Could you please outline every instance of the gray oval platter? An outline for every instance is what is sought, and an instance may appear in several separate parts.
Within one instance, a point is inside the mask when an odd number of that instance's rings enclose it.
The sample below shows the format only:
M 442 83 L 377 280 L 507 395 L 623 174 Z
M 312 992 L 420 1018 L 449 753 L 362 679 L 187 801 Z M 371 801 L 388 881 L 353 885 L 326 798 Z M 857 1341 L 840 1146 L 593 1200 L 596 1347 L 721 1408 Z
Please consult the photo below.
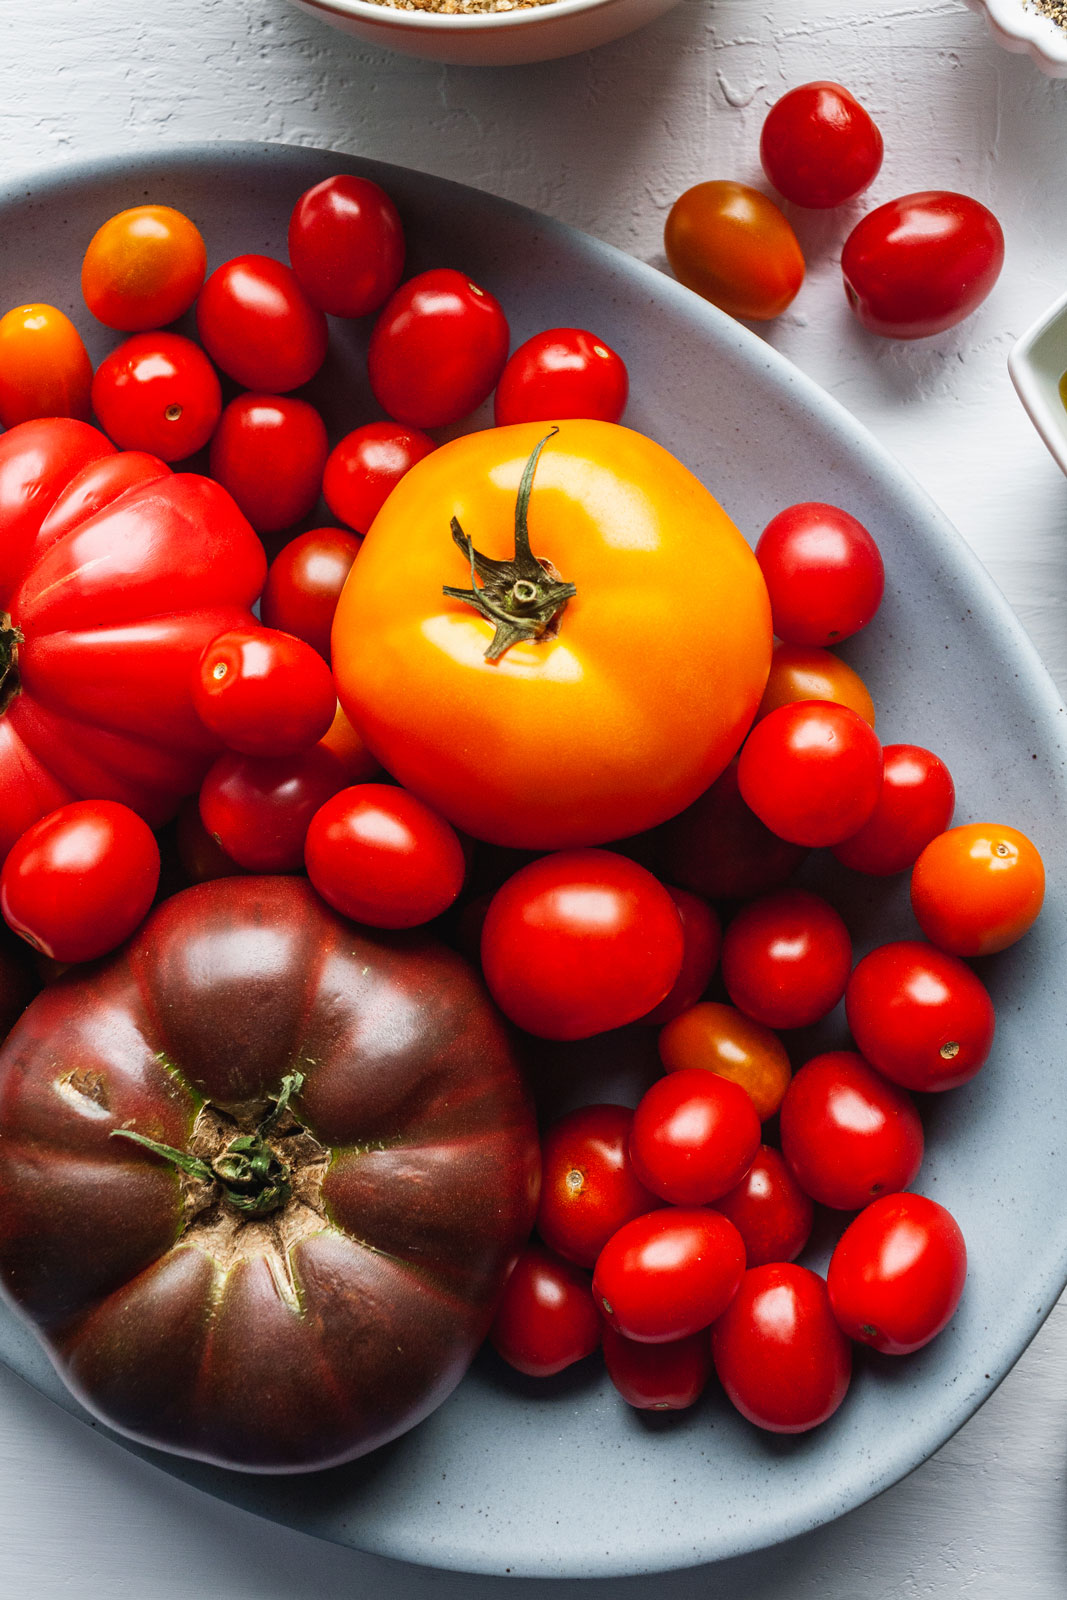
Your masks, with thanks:
M 1032 835 L 1046 856 L 1052 892 L 1039 926 L 1015 949 L 977 966 L 998 1004 L 998 1037 L 989 1067 L 971 1084 L 924 1106 L 929 1152 L 916 1187 L 950 1206 L 969 1241 L 972 1272 L 960 1311 L 941 1339 L 908 1361 L 861 1357 L 850 1397 L 830 1423 L 802 1438 L 770 1437 L 744 1424 L 715 1391 L 689 1414 L 645 1416 L 619 1402 L 595 1360 L 543 1385 L 517 1377 L 485 1353 L 449 1402 L 403 1440 L 352 1466 L 306 1477 L 254 1478 L 135 1450 L 157 1467 L 250 1510 L 361 1550 L 451 1569 L 548 1577 L 646 1573 L 714 1561 L 782 1541 L 826 1522 L 885 1488 L 929 1456 L 983 1402 L 1029 1343 L 1067 1279 L 1066 1165 L 1062 1135 L 1067 834 L 1063 707 L 1025 635 L 977 561 L 925 495 L 848 414 L 756 337 L 654 270 L 561 225 L 467 187 L 342 155 L 286 146 L 218 144 L 63 165 L 0 189 L 0 310 L 25 300 L 49 300 L 74 316 L 97 360 L 116 340 L 91 324 L 77 291 L 81 255 L 94 229 L 112 213 L 150 198 L 186 210 L 205 233 L 211 267 L 233 254 L 260 251 L 284 258 L 287 217 L 299 192 L 335 171 L 356 171 L 380 181 L 396 199 L 409 233 L 409 269 L 459 265 L 501 298 L 517 342 L 544 326 L 589 326 L 625 355 L 633 384 L 627 423 L 658 438 L 700 475 L 751 539 L 782 505 L 811 498 L 843 504 L 874 531 L 887 561 L 888 595 L 877 622 L 844 651 L 873 689 L 883 740 L 924 743 L 946 758 L 958 783 L 957 820 L 1011 821 Z M 649 1070 L 649 1041 L 632 1029 L 603 1045 L 555 1050 L 535 1066 L 546 1099 L 561 1104 L 634 1093 Z M 913 932 L 904 882 L 854 879 L 821 863 L 811 876 L 847 914 L 859 949 Z M 333 325 L 329 364 L 311 390 L 335 435 L 377 415 L 363 376 L 366 327 Z M 0 1308 L 0 1358 L 45 1394 L 83 1418 L 28 1330 Z M 817 1042 L 845 1041 L 838 1015 L 822 1027 Z M 824 1262 L 826 1241 L 803 1259 Z

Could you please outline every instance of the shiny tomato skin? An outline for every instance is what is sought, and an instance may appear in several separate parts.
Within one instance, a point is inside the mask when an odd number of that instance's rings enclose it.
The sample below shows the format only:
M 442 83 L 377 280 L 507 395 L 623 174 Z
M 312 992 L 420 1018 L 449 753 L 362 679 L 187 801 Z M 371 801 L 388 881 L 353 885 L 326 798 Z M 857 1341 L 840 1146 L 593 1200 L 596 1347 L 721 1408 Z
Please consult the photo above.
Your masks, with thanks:
M 732 1404 L 751 1422 L 767 1431 L 790 1434 L 807 1431 L 827 1420 L 840 1407 L 850 1383 L 852 1362 L 850 1346 L 833 1317 L 824 1279 L 795 1263 L 770 1263 L 748 1270 L 731 1305 L 712 1330 L 712 1346 L 715 1369 Z
M 494 397 L 494 419 L 497 426 L 528 422 L 581 418 L 592 418 L 612 423 L 619 422 L 626 408 L 629 386 L 626 366 L 618 354 L 587 329 L 556 328 L 534 335 L 512 353 L 501 374 Z
M 291 268 L 265 255 L 251 254 L 235 257 L 218 267 L 207 279 L 197 300 L 196 317 L 199 336 L 211 359 L 230 377 L 249 390 L 283 394 L 308 382 L 322 366 L 329 340 L 325 316 L 307 297 Z
M 761 1145 L 750 1168 L 738 1184 L 715 1202 L 715 1208 L 733 1222 L 742 1236 L 749 1268 L 773 1262 L 791 1262 L 804 1247 L 811 1233 L 814 1215 L 813 1201 L 797 1182 L 780 1152 L 771 1146 Z
M 288 231 L 289 261 L 307 297 L 323 312 L 345 318 L 363 317 L 379 309 L 400 282 L 405 258 L 404 232 L 396 207 L 386 192 L 367 178 L 338 173 L 301 194 L 291 214 Z
M 994 1009 L 986 988 L 963 960 L 920 941 L 902 941 L 879 946 L 856 965 L 845 994 L 848 1023 L 860 1053 L 881 1073 L 903 1087 L 916 1091 L 937 1092 L 956 1087 L 972 1078 L 985 1063 L 992 1047 L 995 1027 Z
M 254 757 L 228 751 L 217 759 L 208 772 L 200 789 L 199 806 L 203 825 L 228 856 L 247 871 L 259 873 L 295 872 L 302 866 L 307 829 L 317 809 L 346 784 L 346 778 L 339 760 L 320 744 L 288 757 Z
M 871 116 L 849 91 L 835 82 L 817 81 L 793 88 L 774 103 L 764 122 L 760 143 L 761 164 L 769 181 L 787 200 L 804 207 L 823 209 L 842 205 L 864 193 L 877 175 L 883 159 L 883 139 Z
M 634 1409 L 660 1411 L 686 1409 L 696 1403 L 705 1389 L 712 1370 L 710 1343 L 706 1333 L 702 1331 L 668 1343 L 650 1344 L 626 1338 L 605 1321 L 602 1330 L 602 1351 L 609 1378 L 621 1397 Z
M 741 797 L 770 830 L 791 842 L 811 847 L 832 845 L 856 832 L 871 817 L 882 786 L 882 748 L 872 728 L 849 707 L 822 701 L 803 701 L 778 708 L 755 726 L 742 749 L 737 772 Z
M 956 325 L 984 302 L 999 277 L 1004 257 L 1004 237 L 997 219 L 983 204 L 967 196 L 949 191 L 925 191 L 902 196 L 866 214 L 850 233 L 842 252 L 841 264 L 848 303 L 862 325 L 872 333 L 907 340 L 932 336 Z
M 723 938 L 722 977 L 733 1004 L 760 1023 L 775 1029 L 806 1027 L 826 1016 L 842 999 L 852 966 L 852 944 L 846 925 L 837 911 L 818 895 L 802 889 L 785 889 L 756 900 L 741 909 L 731 921 Z
M 533 558 L 551 562 L 578 591 L 558 617 L 558 634 L 518 641 L 488 662 L 496 628 L 466 601 L 441 593 L 444 585 L 470 590 L 470 561 L 447 535 L 453 516 L 488 560 L 513 558 L 518 491 L 525 469 L 546 435 L 543 423 L 487 430 L 442 445 L 404 475 L 376 519 L 338 604 L 331 651 L 339 694 L 350 718 L 389 772 L 473 837 L 498 845 L 544 850 L 624 839 L 665 821 L 707 788 L 731 757 L 750 722 L 765 684 L 771 641 L 765 587 L 750 549 L 707 491 L 664 449 L 630 430 L 597 421 L 565 421 L 547 438 L 535 467 L 527 524 Z M 617 537 L 620 495 L 637 520 L 626 542 Z M 690 639 L 685 652 L 676 647 L 680 632 Z
M 634 1115 L 629 1107 L 612 1104 L 586 1105 L 563 1116 L 548 1129 L 542 1140 L 542 1186 L 536 1227 L 544 1242 L 560 1256 L 591 1269 L 608 1238 L 632 1218 L 658 1208 L 663 1203 L 639 1182 L 629 1157 L 629 1137 Z
M 730 315 L 751 320 L 772 320 L 784 311 L 799 291 L 805 272 L 804 259 L 794 231 L 776 204 L 757 190 L 740 183 L 720 180 L 701 183 L 687 190 L 673 205 L 665 227 L 665 248 L 670 267 L 679 281 Z
M 222 408 L 221 386 L 210 361 L 194 342 L 174 333 L 145 333 L 134 335 L 101 361 L 92 381 L 92 406 L 102 428 L 120 449 L 145 452 L 169 463 L 185 459 L 206 445 L 218 423 Z
M 719 1317 L 734 1297 L 746 1267 L 742 1239 L 733 1224 L 712 1209 L 669 1207 L 639 1217 L 626 1224 L 609 1239 L 600 1254 L 593 1274 L 593 1293 L 599 1311 L 617 1332 L 640 1343 L 661 1344 L 695 1334 Z
M 28 303 L 13 309 L 0 318 L 0 425 L 9 429 L 20 423 L 46 417 L 65 417 L 88 421 L 93 368 L 79 332 L 62 311 L 43 303 Z
M 738 784 L 738 758 L 733 758 L 716 781 L 686 809 L 658 830 L 662 866 L 666 877 L 709 899 L 746 899 L 782 886 L 805 858 L 808 850 L 778 837 L 768 829 L 742 799 Z
M 770 1029 L 731 1006 L 712 1001 L 703 1001 L 671 1020 L 661 1031 L 657 1045 L 661 1061 L 667 1072 L 691 1069 L 706 1070 L 740 1085 L 749 1096 L 761 1122 L 777 1112 L 790 1080 L 791 1066 L 785 1047 Z
M 359 536 L 344 529 L 324 527 L 307 531 L 286 544 L 270 564 L 259 610 L 265 623 L 304 640 L 329 662 L 331 629 L 338 598 L 361 544 Z
M 873 728 L 876 723 L 875 708 L 869 692 L 859 675 L 846 663 L 822 647 L 797 645 L 776 641 L 767 686 L 756 715 L 756 722 L 781 706 L 804 700 L 830 701 L 848 706 Z
M 42 818 L 23 834 L 8 854 L 0 874 L 0 912 L 18 935 L 42 953 L 63 963 L 94 960 L 121 944 L 145 918 L 154 898 L 160 875 L 160 851 L 149 826 L 130 808 L 106 799 L 73 802 Z
M 313 885 L 326 902 L 351 919 L 375 928 L 410 928 L 428 922 L 449 908 L 462 890 L 466 869 L 463 849 L 455 830 L 420 800 L 395 785 L 368 783 L 343 789 L 326 801 L 310 821 L 305 844 L 305 865 Z
M 955 807 L 955 790 L 949 769 L 939 757 L 922 747 L 902 744 L 883 746 L 883 775 L 880 793 L 870 818 L 858 832 L 832 847 L 834 856 L 846 867 L 876 876 L 891 875 L 911 867 L 927 844 L 947 827 Z
M 436 448 L 434 441 L 420 430 L 391 422 L 373 422 L 357 428 L 341 439 L 328 456 L 323 477 L 322 489 L 327 505 L 334 516 L 361 535 L 366 533 L 391 492 L 410 469 Z
M 769 589 L 775 635 L 791 644 L 823 647 L 836 644 L 865 627 L 877 612 L 884 592 L 884 566 L 875 541 L 859 521 L 840 508 L 820 502 L 802 502 L 786 508 L 771 520 L 756 543 L 756 556 Z
M 146 204 L 122 211 L 105 221 L 91 239 L 82 263 L 81 287 L 88 310 L 105 326 L 121 332 L 141 332 L 162 328 L 183 315 L 193 304 L 202 285 L 206 268 L 206 247 L 197 227 L 183 213 L 165 205 Z
M 211 441 L 209 461 L 211 475 L 226 488 L 258 534 L 273 533 L 291 526 L 309 513 L 318 501 L 328 450 L 327 431 L 319 413 L 309 402 L 291 396 L 249 393 L 240 395 L 226 405 Z
M 697 896 L 667 884 L 667 890 L 675 904 L 682 925 L 684 944 L 682 967 L 673 987 L 665 999 L 639 1020 L 644 1024 L 660 1026 L 689 1010 L 703 995 L 718 962 L 722 936 L 721 923 L 714 909 Z
M 534 1242 L 522 1250 L 504 1286 L 489 1336 L 493 1348 L 513 1368 L 531 1377 L 551 1377 L 593 1353 L 600 1344 L 601 1328 L 587 1274 Z
M 922 931 L 938 948 L 962 957 L 976 957 L 996 953 L 1012 945 L 1028 931 L 1041 911 L 1045 888 L 1045 873 L 1041 855 L 1027 835 L 1016 829 L 997 824 L 971 824 L 944 831 L 928 843 L 914 864 L 911 879 L 911 904 Z
M 368 354 L 370 386 L 380 406 L 396 421 L 422 430 L 454 424 L 474 411 L 490 395 L 506 363 L 510 338 L 507 320 L 497 300 L 463 273 L 450 268 L 436 268 L 422 273 L 404 283 L 385 304 L 372 332 Z
M 605 850 L 575 850 L 546 855 L 516 872 L 493 897 L 483 928 L 481 946 L 483 971 L 494 1000 L 511 1020 L 535 1036 L 560 1040 L 583 1038 L 635 1020 L 668 995 L 681 968 L 685 945 L 680 919 L 668 892 L 649 872 L 627 858 Z
M 902 1193 L 882 1197 L 859 1214 L 841 1236 L 829 1263 L 827 1282 L 834 1315 L 845 1334 L 887 1355 L 906 1355 L 922 1347 L 942 1331 L 956 1311 L 964 1289 L 967 1270 L 967 1248 L 960 1227 L 947 1209 L 922 1195 Z
M 630 1135 L 630 1156 L 639 1182 L 671 1206 L 699 1206 L 710 1204 L 735 1186 L 748 1170 L 760 1143 L 760 1123 L 750 1096 L 739 1084 L 698 1068 L 682 1068 L 651 1084 L 636 1108 Z
M 336 702 L 331 675 L 321 657 L 305 642 L 276 630 L 257 626 L 223 633 L 209 645 L 202 656 L 193 690 L 193 703 L 202 721 L 229 749 L 253 756 L 287 756 L 310 748 L 324 736 L 334 720 Z
M 833 1051 L 814 1057 L 796 1072 L 781 1107 L 780 1133 L 783 1156 L 798 1183 L 816 1202 L 838 1210 L 858 1210 L 880 1195 L 902 1190 L 917 1177 L 924 1153 L 923 1128 L 914 1104 L 907 1092 L 878 1073 L 855 1051 Z

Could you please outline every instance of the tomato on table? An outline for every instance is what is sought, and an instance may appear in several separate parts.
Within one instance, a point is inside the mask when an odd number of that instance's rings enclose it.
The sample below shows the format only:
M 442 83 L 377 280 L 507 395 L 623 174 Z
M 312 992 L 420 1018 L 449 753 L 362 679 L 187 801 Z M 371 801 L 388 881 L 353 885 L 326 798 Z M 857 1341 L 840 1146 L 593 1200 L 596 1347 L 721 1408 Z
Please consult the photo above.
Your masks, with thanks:
M 680 282 L 734 317 L 763 321 L 773 319 L 788 307 L 801 287 L 805 270 L 804 258 L 793 229 L 777 205 L 761 192 L 738 182 L 720 180 L 701 183 L 687 190 L 673 205 L 665 227 L 665 250 L 672 270 Z
M 737 1083 L 698 1068 L 682 1069 L 667 1074 L 646 1090 L 635 1111 L 630 1136 L 630 1153 L 636 1176 L 646 1188 L 673 1206 L 699 1206 L 710 1204 L 735 1186 L 747 1171 L 760 1145 L 760 1122 L 749 1094 Z
M 107 800 L 76 801 L 42 818 L 27 830 L 9 851 L 0 874 L 0 913 L 19 936 L 45 955 L 62 962 L 83 962 L 101 957 L 126 939 L 146 916 L 155 895 L 160 873 L 160 851 L 149 826 L 127 806 Z
M 744 1246 L 734 1225 L 713 1209 L 668 1207 L 633 1219 L 612 1235 L 601 1252 L 593 1274 L 593 1294 L 598 1308 L 611 1327 L 628 1338 L 651 1344 L 667 1343 L 699 1332 L 720 1317 L 735 1295 L 745 1270 Z
M 911 881 L 911 903 L 923 933 L 940 949 L 962 957 L 986 956 L 1011 946 L 1029 930 L 1040 913 L 1044 898 L 1045 874 L 1041 855 L 1028 837 L 1017 829 L 997 824 L 969 824 L 940 833 L 926 845 L 913 866 Z
M 326 527 L 307 531 L 286 544 L 271 563 L 261 599 L 261 616 L 267 625 L 303 639 L 329 662 L 331 629 L 338 599 L 361 544 L 360 537 L 344 529 Z
M 690 1009 L 704 994 L 718 961 L 722 937 L 720 920 L 713 908 L 697 896 L 668 884 L 667 890 L 675 904 L 682 925 L 684 944 L 682 965 L 674 985 L 664 1000 L 639 1020 L 646 1025 L 661 1026 Z
M 912 865 L 926 845 L 949 825 L 955 804 L 955 791 L 950 772 L 941 759 L 924 748 L 906 744 L 884 746 L 882 786 L 872 814 L 860 830 L 832 847 L 836 859 L 851 869 L 878 876 L 892 875 Z
M 967 1250 L 960 1227 L 947 1208 L 921 1195 L 903 1193 L 883 1197 L 866 1208 L 845 1230 L 830 1260 L 827 1282 L 835 1319 L 848 1336 L 888 1355 L 906 1355 L 929 1343 L 951 1320 L 962 1296 L 967 1274 Z
M 8 429 L 32 419 L 61 417 L 88 421 L 93 368 L 81 336 L 69 318 L 57 308 L 43 303 L 30 303 L 14 308 L 0 318 L 0 425 Z
M 756 545 L 756 557 L 768 586 L 775 635 L 793 645 L 826 646 L 842 641 L 867 625 L 878 610 L 884 591 L 884 567 L 878 547 L 866 528 L 855 518 L 838 507 L 819 502 L 802 502 L 784 509 L 769 522 Z
M 355 319 L 378 310 L 400 282 L 404 264 L 405 244 L 402 224 L 394 203 L 382 188 L 366 178 L 339 173 L 306 190 L 295 204 L 288 227 L 288 248 L 291 265 L 306 295 L 323 313 Z
M 987 990 L 971 969 L 959 958 L 920 941 L 899 941 L 878 947 L 862 959 L 853 972 L 846 991 L 846 1010 L 849 1026 L 860 1052 L 875 1068 L 899 1085 L 916 1091 L 939 1092 L 964 1084 L 980 1070 L 991 1052 L 995 1027 L 994 1009 Z
M 475 410 L 490 395 L 506 363 L 510 338 L 508 323 L 499 302 L 464 273 L 450 268 L 435 268 L 409 279 L 388 299 L 374 326 L 367 355 L 371 388 L 378 403 L 396 421 L 420 429 L 439 427 L 457 422 Z
M 779 1150 L 762 1144 L 748 1171 L 738 1184 L 715 1202 L 715 1208 L 734 1223 L 742 1237 L 749 1267 L 794 1260 L 806 1244 L 813 1226 L 814 1206 L 811 1197 L 799 1186 Z
M 661 1411 L 686 1409 L 696 1403 L 705 1389 L 712 1370 L 710 1341 L 703 1331 L 667 1343 L 649 1344 L 626 1338 L 605 1321 L 602 1330 L 602 1351 L 609 1378 L 621 1397 L 635 1409 Z
M 121 449 L 145 452 L 169 463 L 183 460 L 205 446 L 217 426 L 222 409 L 221 385 L 209 359 L 194 342 L 180 335 L 154 332 L 134 335 L 102 360 L 91 382 L 92 407 L 104 431 Z
M 249 393 L 240 395 L 226 405 L 210 443 L 209 471 L 227 490 L 258 533 L 273 533 L 291 526 L 309 513 L 318 501 L 328 452 L 327 432 L 319 412 L 308 402 L 291 396 Z
M 738 784 L 742 798 L 768 828 L 791 842 L 811 847 L 832 845 L 856 832 L 871 817 L 882 787 L 882 748 L 870 725 L 848 707 L 826 701 L 801 701 L 778 708 L 758 723 L 748 737 L 739 757 Z
M 328 332 L 325 315 L 309 300 L 291 268 L 265 255 L 250 254 L 233 258 L 214 270 L 202 287 L 196 306 L 197 331 L 205 349 L 221 370 L 246 389 L 283 394 L 308 382 L 320 368 L 327 352 Z
M 805 858 L 808 851 L 773 834 L 742 799 L 738 784 L 738 760 L 735 756 L 714 783 L 688 807 L 657 830 L 664 876 L 709 899 L 746 899 L 782 886 Z
M 287 756 L 310 748 L 324 736 L 334 720 L 336 702 L 331 675 L 321 657 L 305 642 L 275 630 L 257 626 L 223 633 L 204 650 L 193 689 L 193 702 L 202 721 L 229 749 L 253 756 Z
M 760 139 L 760 157 L 764 172 L 779 193 L 797 205 L 821 209 L 842 205 L 864 193 L 877 175 L 883 159 L 883 141 L 879 129 L 861 103 L 842 85 L 828 81 L 817 81 L 793 88 L 775 102 L 765 119 Z
M 305 839 L 312 817 L 327 800 L 345 786 L 347 779 L 339 759 L 320 743 L 288 757 L 255 757 L 230 751 L 218 757 L 207 773 L 200 790 L 199 807 L 203 825 L 227 855 L 248 872 L 297 872 L 303 864 Z
M 542 1140 L 542 1187 L 536 1226 L 544 1242 L 561 1256 L 591 1269 L 605 1243 L 623 1224 L 660 1206 L 662 1202 L 641 1184 L 634 1171 L 628 1148 L 634 1113 L 630 1108 L 612 1103 L 583 1106 L 563 1116 L 548 1129 Z
M 756 716 L 756 722 L 781 706 L 804 700 L 829 701 L 848 706 L 873 728 L 876 721 L 875 708 L 869 692 L 859 675 L 845 662 L 825 648 L 776 641 L 768 682 Z
M 523 1249 L 506 1281 L 488 1337 L 496 1352 L 515 1369 L 531 1377 L 550 1377 L 590 1355 L 600 1345 L 601 1325 L 594 1302 L 588 1274 L 534 1242 Z
M 494 420 L 498 426 L 527 422 L 590 418 L 617 424 L 625 411 L 629 386 L 627 368 L 619 355 L 601 339 L 587 330 L 566 327 L 549 329 L 525 341 L 509 358 L 498 381 L 494 401 Z
M 781 1108 L 780 1132 L 783 1155 L 795 1179 L 816 1202 L 840 1210 L 857 1210 L 881 1195 L 905 1188 L 916 1177 L 924 1157 L 924 1135 L 918 1112 L 907 1092 L 875 1071 L 857 1052 L 836 1050 L 812 1058 L 795 1073 Z
M 662 1030 L 657 1043 L 661 1061 L 668 1072 L 699 1068 L 735 1082 L 747 1092 L 761 1122 L 777 1112 L 790 1080 L 791 1068 L 788 1054 L 778 1037 L 767 1027 L 733 1007 L 705 1000 L 672 1019 Z
M 775 1029 L 806 1027 L 826 1016 L 842 999 L 852 966 L 852 943 L 846 926 L 838 912 L 821 897 L 807 890 L 785 889 L 760 898 L 741 908 L 725 930 L 722 957 L 723 982 L 734 1005 L 758 1022 Z
M 329 454 L 323 474 L 322 491 L 327 505 L 334 516 L 361 535 L 366 533 L 391 492 L 410 469 L 436 448 L 433 440 L 419 430 L 391 422 L 374 422 L 359 427 L 342 438 Z
M 168 205 L 146 204 L 124 210 L 108 219 L 94 234 L 84 256 L 81 272 L 82 291 L 88 309 L 104 325 L 120 332 L 140 332 L 163 328 L 191 308 L 203 283 L 206 267 L 206 249 L 200 232 L 188 217 Z

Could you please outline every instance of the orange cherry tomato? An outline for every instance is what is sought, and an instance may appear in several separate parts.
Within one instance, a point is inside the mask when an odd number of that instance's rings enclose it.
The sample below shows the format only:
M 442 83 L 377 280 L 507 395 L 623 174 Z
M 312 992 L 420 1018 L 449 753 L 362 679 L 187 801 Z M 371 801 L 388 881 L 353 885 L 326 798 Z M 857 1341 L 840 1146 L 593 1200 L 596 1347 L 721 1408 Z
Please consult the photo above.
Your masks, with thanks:
M 193 305 L 202 284 L 206 267 L 206 248 L 198 229 L 184 214 L 170 207 L 148 204 L 122 211 L 105 222 L 91 239 L 83 261 L 81 280 L 83 295 L 90 312 L 105 325 L 118 331 L 135 332 L 160 329 L 177 319 Z
M 85 421 L 89 419 L 92 364 L 76 327 L 64 313 L 47 304 L 35 303 L 15 307 L 0 319 L 0 423 L 7 429 L 29 420 L 47 417 L 70 417 Z
M 747 1091 L 762 1122 L 777 1112 L 791 1079 L 791 1065 L 785 1048 L 772 1030 L 730 1006 L 714 1002 L 701 1002 L 670 1022 L 661 1030 L 658 1045 L 661 1060 L 668 1073 L 698 1067 L 737 1083 Z
M 671 268 L 679 281 L 734 317 L 763 321 L 775 318 L 792 302 L 803 281 L 806 264 L 793 228 L 777 205 L 760 191 L 734 181 L 710 181 L 691 187 L 674 203 L 665 227 L 665 249 Z
M 543 850 L 607 842 L 643 831 L 684 808 L 720 774 L 746 732 L 766 682 L 771 646 L 768 598 L 754 555 L 716 501 L 679 462 L 651 440 L 615 424 L 567 420 L 551 431 L 542 423 L 516 425 L 457 438 L 416 463 L 397 484 L 369 530 L 339 600 L 332 633 L 332 658 L 339 699 L 370 750 L 393 776 L 466 832 L 491 843 Z
M 928 939 L 941 950 L 963 957 L 987 955 L 1004 949 L 1026 934 L 1041 910 L 1045 885 L 1044 867 L 1040 853 L 1026 834 L 1010 827 L 992 824 L 971 824 L 950 829 L 934 838 L 919 855 L 912 872 L 911 897 L 915 915 Z
M 829 651 L 820 647 L 791 644 L 779 641 L 775 645 L 768 682 L 756 716 L 757 721 L 783 705 L 805 700 L 833 701 L 851 708 L 873 728 L 875 724 L 875 709 L 870 695 L 860 676 L 846 663 Z

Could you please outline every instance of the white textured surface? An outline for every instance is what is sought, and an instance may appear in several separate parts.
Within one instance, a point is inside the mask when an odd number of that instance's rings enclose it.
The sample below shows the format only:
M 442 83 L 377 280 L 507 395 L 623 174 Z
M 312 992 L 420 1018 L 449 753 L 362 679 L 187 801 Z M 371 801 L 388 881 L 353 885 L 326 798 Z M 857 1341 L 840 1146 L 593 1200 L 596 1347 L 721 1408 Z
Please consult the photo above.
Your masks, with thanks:
M 1027 59 L 1005 55 L 960 0 L 805 0 L 687 0 L 653 28 L 583 58 L 497 72 L 441 68 L 367 51 L 276 0 L 3 0 L 0 4 L 0 177 L 97 150 L 191 139 L 266 138 L 336 147 L 457 178 L 539 208 L 658 264 L 667 207 L 688 184 L 713 176 L 758 180 L 757 138 L 764 107 L 787 87 L 819 76 L 840 79 L 862 98 L 882 124 L 888 155 L 871 202 L 922 187 L 962 188 L 992 205 L 1006 228 L 1009 262 L 994 295 L 970 322 L 937 340 L 906 346 L 874 340 L 850 321 L 840 289 L 836 259 L 848 219 L 838 214 L 797 216 L 811 271 L 801 298 L 768 336 L 874 430 L 947 510 L 1008 595 L 1062 689 L 1067 690 L 1067 483 L 1033 432 L 1008 382 L 1004 359 L 1013 340 L 1067 284 L 1067 83 L 1045 80 Z M 625 1593 L 653 1600 L 1062 1600 L 1067 1591 L 1067 1310 L 1062 1304 L 1001 1390 L 934 1460 L 878 1501 L 785 1549 L 705 1572 L 627 1582 L 515 1586 L 592 1600 Z M 448 1577 L 368 1559 L 262 1523 L 169 1480 L 62 1415 L 0 1368 L 0 1593 L 27 1600 L 185 1600 L 194 1590 L 218 1600 L 335 1600 L 354 1595 L 479 1600 L 504 1593 L 504 1581 Z

